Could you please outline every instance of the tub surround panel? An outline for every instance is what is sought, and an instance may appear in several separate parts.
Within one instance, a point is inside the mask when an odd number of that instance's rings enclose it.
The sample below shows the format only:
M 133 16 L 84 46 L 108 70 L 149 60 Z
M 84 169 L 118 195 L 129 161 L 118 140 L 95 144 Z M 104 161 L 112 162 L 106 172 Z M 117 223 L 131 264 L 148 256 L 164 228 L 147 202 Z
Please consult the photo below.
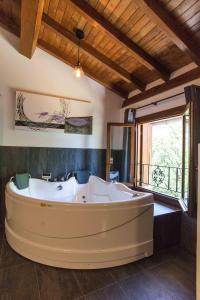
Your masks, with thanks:
M 181 218 L 182 212 L 179 210 L 171 212 L 154 216 L 154 253 L 172 247 L 177 246 L 180 244 L 180 240 L 181 232 L 180 234 L 181 228 Z
M 196 251 L 197 235 L 197 220 L 194 218 L 189 217 L 186 213 L 182 213 L 181 232 L 181 246 L 191 253 L 189 254 L 196 255 Z

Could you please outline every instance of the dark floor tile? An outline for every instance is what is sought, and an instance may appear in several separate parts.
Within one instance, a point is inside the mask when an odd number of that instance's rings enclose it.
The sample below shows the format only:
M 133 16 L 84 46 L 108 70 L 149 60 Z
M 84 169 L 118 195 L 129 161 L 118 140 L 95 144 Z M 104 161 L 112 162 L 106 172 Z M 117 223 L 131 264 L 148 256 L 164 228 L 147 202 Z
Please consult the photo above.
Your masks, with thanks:
M 81 290 L 74 275 L 72 270 L 55 268 L 41 265 L 37 264 L 36 269 L 38 277 L 38 282 L 41 299 L 42 300 L 72 300 L 81 296 L 82 296 Z
M 15 253 L 3 238 L 3 245 L 0 257 L 0 300 L 34 299 L 43 300 L 94 300 L 138 300 L 191 300 L 195 299 L 195 258 L 184 251 L 177 248 L 169 249 L 153 256 L 127 265 L 107 269 L 95 270 L 68 270 L 49 267 L 34 263 L 29 261 Z M 35 267 L 36 272 L 33 271 Z
M 157 282 L 170 292 L 170 293 L 175 299 L 180 300 L 191 300 L 195 299 L 195 282 L 196 281 L 192 282 L 188 273 L 176 264 L 173 262 L 166 262 L 152 269 L 147 271 L 151 276 L 155 278 Z
M 172 259 L 178 256 L 182 250 L 181 251 L 181 247 L 177 246 L 169 248 L 167 248 L 156 253 L 155 255 L 159 256 L 162 260 L 162 262 L 171 260 Z
M 153 277 L 149 276 L 145 271 L 141 271 L 141 272 L 126 279 L 119 282 L 120 285 L 124 292 L 130 300 L 175 300 L 161 284 L 160 286 L 159 281 L 158 281 Z
M 158 265 L 160 265 L 163 261 L 163 260 L 162 256 L 161 256 L 157 254 L 154 255 L 150 257 L 144 258 L 138 261 L 138 266 L 143 269 L 149 269 L 153 268 Z
M 4 268 L 0 269 L 0 299 L 3 300 L 19 300 L 17 299 L 24 300 L 38 300 L 39 298 L 39 292 L 37 284 L 36 275 L 36 274 L 34 270 L 33 264 L 29 263 L 31 264 L 23 264 L 19 266 L 9 267 Z
M 139 267 L 143 269 L 149 269 L 154 268 L 154 267 L 159 265 L 164 262 L 171 261 L 177 254 L 179 250 L 179 247 L 174 247 L 172 248 L 160 251 L 149 257 L 145 258 L 142 259 L 137 262 Z
M 137 263 L 139 262 L 133 262 L 128 264 L 116 267 L 111 268 L 110 270 L 113 276 L 116 280 L 121 280 L 126 278 L 134 274 L 138 273 L 141 269 L 140 264 Z
M 9 245 L 6 240 L 6 238 L 4 238 L 2 243 L 2 247 L 0 255 L 0 268 L 5 267 L 7 267 L 22 264 L 31 262 L 29 260 L 23 257 L 14 251 Z
M 85 294 L 89 293 L 97 289 L 102 288 L 114 282 L 115 281 L 111 273 L 110 269 L 98 269 L 96 270 L 75 270 L 73 271 L 78 281 L 82 291 Z
M 111 285 L 106 287 L 102 289 L 98 290 L 83 297 L 81 300 L 129 300 L 129 299 L 125 294 L 121 288 L 117 284 L 113 284 Z
M 172 260 L 171 261 L 184 270 L 187 274 L 190 280 L 191 280 L 194 282 L 196 279 L 196 258 L 192 255 L 186 251 L 182 249 L 172 258 Z

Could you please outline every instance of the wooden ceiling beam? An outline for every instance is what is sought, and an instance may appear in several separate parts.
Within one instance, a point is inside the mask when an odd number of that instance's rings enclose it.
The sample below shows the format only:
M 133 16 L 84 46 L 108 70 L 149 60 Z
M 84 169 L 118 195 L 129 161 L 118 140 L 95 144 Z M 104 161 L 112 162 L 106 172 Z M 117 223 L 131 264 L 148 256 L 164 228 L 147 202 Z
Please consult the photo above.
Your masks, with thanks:
M 124 80 L 129 83 L 133 83 L 133 89 L 137 88 L 141 91 L 145 90 L 146 85 L 142 82 L 136 77 L 129 73 L 107 57 L 98 51 L 90 45 L 84 41 L 81 41 L 80 46 L 81 49 L 87 54 L 88 54 L 103 64 L 118 75 Z M 55 32 L 61 37 L 77 46 L 78 46 L 78 40 L 73 33 L 70 32 L 60 24 L 54 20 L 46 14 L 43 14 L 42 20 L 45 25 Z
M 70 67 L 74 67 L 74 64 L 75 62 L 58 49 L 43 40 L 39 40 L 38 42 L 38 46 L 43 50 L 53 56 L 60 60 L 66 64 L 72 66 Z M 117 94 L 121 97 L 123 98 L 127 98 L 128 94 L 128 93 L 120 89 L 117 85 L 109 83 L 97 77 L 96 74 L 92 74 L 91 70 L 90 70 L 86 67 L 84 67 L 84 73 L 89 77 L 98 82 L 102 85 L 113 91 L 113 92 Z
M 152 1 L 154 0 L 134 0 L 137 6 L 143 10 L 150 18 L 152 22 L 156 23 L 161 30 L 177 45 L 177 47 L 183 51 L 187 51 L 187 52 L 195 63 L 200 66 L 200 43 L 192 37 L 192 33 L 182 24 L 176 19 L 172 13 L 168 11 L 160 1 L 161 0 Z
M 21 5 L 21 24 L 20 45 L 20 53 L 25 56 L 29 58 L 33 58 L 32 57 L 36 48 L 40 29 L 42 16 L 44 5 L 44 0 L 22 0 Z
M 158 62 L 150 55 L 141 48 L 129 38 L 125 35 L 119 30 L 111 23 L 101 15 L 91 6 L 85 1 L 83 0 L 70 0 L 73 5 L 85 16 L 85 18 L 94 24 L 95 27 L 98 27 L 106 33 L 113 38 L 124 47 L 126 47 L 138 61 L 149 69 L 149 70 L 154 71 L 165 81 L 167 81 L 168 80 L 170 75 L 168 70 Z
M 123 106 L 123 107 L 127 107 L 132 105 L 136 103 L 147 99 L 152 97 L 157 96 L 157 95 L 170 90 L 179 86 L 183 85 L 196 79 L 200 78 L 200 67 L 198 67 L 174 78 L 170 80 L 166 83 L 164 83 L 158 86 L 156 86 L 144 92 L 130 98 L 124 101 Z

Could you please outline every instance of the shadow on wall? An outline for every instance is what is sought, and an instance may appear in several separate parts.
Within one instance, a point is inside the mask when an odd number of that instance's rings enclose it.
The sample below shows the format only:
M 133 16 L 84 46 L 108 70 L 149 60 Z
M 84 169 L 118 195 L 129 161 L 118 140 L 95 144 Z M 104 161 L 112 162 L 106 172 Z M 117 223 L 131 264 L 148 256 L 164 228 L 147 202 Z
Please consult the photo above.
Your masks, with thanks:
M 0 35 L 2 35 L 4 39 L 5 40 L 6 40 L 8 44 L 12 46 L 12 49 L 13 47 L 16 51 L 20 51 L 19 50 L 20 39 L 14 35 L 13 34 L 11 35 L 12 34 L 7 34 L 7 31 L 4 32 L 4 30 L 1 30 L 0 33 Z
M 90 170 L 93 174 L 105 179 L 105 167 L 106 153 L 105 149 L 93 149 L 53 148 L 25 147 L 8 147 L 0 147 L 0 182 L 1 186 L 0 195 L 0 199 L 1 203 L 0 208 L 0 226 L 3 226 L 5 213 L 5 187 L 11 176 L 15 175 L 17 173 L 21 173 L 26 172 L 30 173 L 32 177 L 41 178 L 43 172 L 51 172 L 53 177 L 61 176 L 69 172 L 79 170 Z

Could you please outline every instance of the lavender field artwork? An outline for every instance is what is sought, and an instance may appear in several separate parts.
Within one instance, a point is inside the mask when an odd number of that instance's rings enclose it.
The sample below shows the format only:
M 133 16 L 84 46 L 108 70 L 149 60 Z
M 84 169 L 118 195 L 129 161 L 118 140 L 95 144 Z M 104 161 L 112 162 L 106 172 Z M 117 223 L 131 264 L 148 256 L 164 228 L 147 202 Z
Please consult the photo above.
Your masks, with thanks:
M 93 118 L 91 117 L 73 117 L 69 118 L 66 118 L 65 121 L 65 132 L 68 133 L 85 134 L 92 134 L 92 122 Z
M 93 121 L 92 114 L 92 107 L 91 103 L 81 101 L 79 102 L 73 100 L 60 98 L 52 96 L 40 95 L 32 93 L 17 91 L 16 94 L 16 106 L 15 127 L 16 129 L 36 131 L 61 131 L 64 133 L 88 134 L 92 134 L 92 125 Z

